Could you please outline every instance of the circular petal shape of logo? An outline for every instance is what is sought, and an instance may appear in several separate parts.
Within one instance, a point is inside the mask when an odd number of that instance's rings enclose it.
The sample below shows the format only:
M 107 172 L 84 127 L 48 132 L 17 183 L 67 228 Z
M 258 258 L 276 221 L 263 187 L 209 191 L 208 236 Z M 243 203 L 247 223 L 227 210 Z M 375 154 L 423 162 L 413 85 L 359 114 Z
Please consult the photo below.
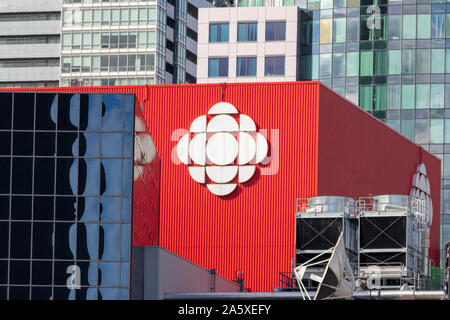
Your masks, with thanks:
M 227 165 L 232 163 L 237 157 L 239 148 L 238 143 L 234 136 L 230 133 L 220 132 L 221 133 L 216 133 L 208 140 L 206 148 L 206 154 L 208 158 L 213 164 L 220 165 Z

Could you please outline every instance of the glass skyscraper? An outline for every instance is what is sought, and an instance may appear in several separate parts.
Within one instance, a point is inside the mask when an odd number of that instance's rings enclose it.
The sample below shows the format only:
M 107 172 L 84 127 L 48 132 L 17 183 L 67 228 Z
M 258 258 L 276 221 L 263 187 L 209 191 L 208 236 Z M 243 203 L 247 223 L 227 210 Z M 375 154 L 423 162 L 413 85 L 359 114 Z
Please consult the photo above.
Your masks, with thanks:
M 61 86 L 131 85 L 175 83 L 196 83 L 196 75 L 197 7 L 202 6 L 212 6 L 207 0 L 96 0 L 64 0 L 62 7 L 61 50 Z
M 157 180 L 159 175 L 155 159 L 159 159 L 153 147 L 150 159 L 142 149 L 143 141 L 149 147 L 152 141 L 143 122 L 133 94 L 16 93 L 0 93 L 1 108 L 0 113 L 0 299 L 129 299 L 132 237 L 135 242 L 157 240 L 158 220 Z M 144 230 L 140 224 L 143 206 L 148 205 L 147 218 L 153 223 Z M 132 228 L 132 215 L 138 216 L 133 222 L 138 228 Z M 140 198 L 133 199 L 133 190 Z M 139 124 L 135 129 L 135 117 Z

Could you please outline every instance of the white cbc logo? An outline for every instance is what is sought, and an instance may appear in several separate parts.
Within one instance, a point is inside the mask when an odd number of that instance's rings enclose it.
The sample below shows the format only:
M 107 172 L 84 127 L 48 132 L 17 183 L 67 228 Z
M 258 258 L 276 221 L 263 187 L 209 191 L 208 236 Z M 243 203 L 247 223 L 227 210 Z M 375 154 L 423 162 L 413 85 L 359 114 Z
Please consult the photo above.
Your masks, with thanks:
M 197 182 L 206 185 L 210 192 L 218 196 L 225 196 L 231 194 L 236 188 L 238 183 L 244 183 L 250 180 L 255 173 L 256 165 L 260 163 L 268 156 L 268 144 L 266 139 L 262 134 L 257 132 L 255 123 L 249 116 L 242 114 L 230 103 L 220 102 L 211 107 L 207 115 L 203 115 L 195 119 L 190 126 L 190 132 L 181 137 L 177 145 L 177 155 L 181 162 L 188 166 L 190 176 Z
M 424 222 L 430 227 L 432 223 L 433 213 L 433 208 L 431 196 L 431 192 L 430 183 L 427 174 L 426 168 L 424 163 L 419 163 L 417 167 L 416 172 L 413 176 L 412 182 L 412 186 L 410 192 L 410 196 L 414 196 L 416 198 L 424 201 L 427 208 L 428 215 L 425 217 Z

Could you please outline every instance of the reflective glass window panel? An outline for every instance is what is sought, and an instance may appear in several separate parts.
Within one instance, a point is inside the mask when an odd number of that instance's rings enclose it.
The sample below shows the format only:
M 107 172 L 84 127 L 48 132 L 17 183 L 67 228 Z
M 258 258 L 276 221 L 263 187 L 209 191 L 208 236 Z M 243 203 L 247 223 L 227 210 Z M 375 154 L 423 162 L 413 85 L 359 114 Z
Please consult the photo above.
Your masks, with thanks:
M 429 73 L 430 71 L 430 50 L 428 49 L 417 49 L 416 52 L 416 73 L 422 74 L 425 73 Z
M 360 54 L 360 75 L 363 76 L 368 76 L 373 74 L 373 52 L 371 51 L 362 51 Z
M 374 102 L 373 109 L 376 110 L 386 110 L 386 86 L 384 85 L 374 86 Z
M 431 84 L 431 90 L 430 94 L 431 98 L 430 105 L 431 103 L 431 108 L 444 108 L 444 84 Z
M 104 159 L 102 162 L 105 172 L 104 180 L 106 180 L 101 183 L 105 186 L 105 190 L 104 195 L 117 195 L 117 196 L 121 194 L 121 175 L 116 173 L 122 172 L 122 161 L 119 159 Z M 102 178 L 103 181 L 103 175 Z
M 112 262 L 101 262 L 99 263 L 99 267 L 101 274 L 101 282 L 98 284 L 101 286 L 118 286 L 119 284 L 119 278 L 120 274 L 119 269 L 120 263 Z
M 33 222 L 33 259 L 52 259 L 53 255 L 53 245 L 54 223 L 52 222 Z
M 257 41 L 257 23 L 238 23 L 238 41 Z
M 33 219 L 36 220 L 53 220 L 54 218 L 54 197 L 44 196 L 34 196 L 33 203 Z
M 34 106 L 35 94 L 29 93 L 14 93 L 14 114 L 19 116 L 14 116 L 14 130 L 34 130 Z
M 78 187 L 79 187 L 78 191 L 80 195 L 98 195 L 100 191 L 100 161 L 97 159 L 80 159 L 79 164 L 79 173 L 78 178 L 79 182 Z
M 445 36 L 445 15 L 443 14 L 432 14 L 431 17 L 431 37 L 434 38 L 444 38 Z
M 12 94 L 10 93 L 0 93 L 0 101 L 2 102 L 2 106 L 0 109 L 0 130 L 5 130 L 11 129 L 12 119 Z
M 364 110 L 371 111 L 372 109 L 372 87 L 370 86 L 360 86 L 359 91 L 359 104 Z
M 208 71 L 209 77 L 224 77 L 228 76 L 228 58 L 209 58 L 209 66 Z
M 55 165 L 55 158 L 36 158 L 34 163 L 35 167 L 34 172 L 34 194 L 47 194 L 49 195 L 54 193 L 54 187 Z
M 415 39 L 416 37 L 416 15 L 403 15 L 403 39 Z
M 286 29 L 285 22 L 266 22 L 265 29 L 266 27 L 265 41 L 284 41 L 285 39 L 285 33 Z M 331 38 L 331 33 L 330 36 Z
M 284 57 L 265 57 L 265 75 L 268 76 L 283 76 L 285 71 L 285 62 Z
M 443 143 L 444 127 L 443 120 L 441 119 L 431 119 L 430 122 L 430 143 L 434 143 L 439 144 Z
M 388 27 L 388 37 L 390 40 L 394 40 L 401 39 L 402 23 L 402 16 L 400 15 L 391 15 L 389 16 Z
M 31 194 L 33 162 L 33 158 L 25 158 L 15 157 L 12 161 L 12 193 L 21 194 Z
M 422 39 L 429 39 L 431 34 L 431 15 L 427 14 L 421 14 L 417 15 L 417 38 Z
M 0 130 L 0 155 L 10 155 L 11 153 L 11 133 L 9 132 L 1 132 Z
M 424 143 L 429 143 L 429 121 L 426 119 L 416 119 L 415 130 L 415 142 L 417 143 L 421 143 L 426 144 Z
M 104 94 L 102 97 L 103 105 L 105 109 L 105 113 L 102 119 L 102 131 L 121 131 L 123 126 L 123 115 L 122 117 L 123 109 L 123 95 L 108 94 Z
M 332 19 L 320 19 L 320 42 L 321 44 L 330 43 L 332 42 L 332 37 L 333 33 L 332 32 L 332 28 L 333 24 L 332 23 Z
M 347 66 L 346 64 L 347 70 L 346 75 L 347 77 L 352 76 L 358 76 L 359 72 L 359 53 L 357 52 L 348 52 L 347 55 Z
M 401 123 L 401 133 L 407 137 L 411 140 L 414 141 L 415 135 L 415 121 L 413 120 L 402 120 Z
M 36 130 L 55 130 L 56 124 L 56 106 L 57 102 L 56 98 L 56 94 L 36 94 Z
M 428 84 L 417 84 L 416 87 L 416 108 L 421 109 L 429 108 L 430 87 L 430 85 Z
M 236 75 L 239 76 L 256 76 L 256 57 L 237 57 L 237 62 Z
M 10 260 L 10 284 L 23 285 L 30 285 L 30 261 Z M 10 300 L 29 300 L 29 287 L 15 287 L 11 286 L 9 291 L 9 295 Z
M 338 19 L 334 19 L 333 22 L 333 42 L 337 43 L 341 42 L 345 42 L 346 38 L 346 20 L 345 18 L 342 18 Z
M 413 85 L 403 85 L 402 88 L 402 109 L 414 109 L 415 86 Z
M 28 197 L 22 196 L 13 196 L 11 199 L 11 219 L 14 220 L 31 220 L 32 204 L 32 197 L 26 196 Z
M 432 49 L 431 52 L 431 72 L 434 73 L 443 73 L 445 69 L 444 70 L 445 62 L 445 50 L 443 49 Z
M 33 132 L 13 132 L 13 155 L 32 155 L 33 153 Z
M 389 70 L 389 74 L 400 74 L 401 72 L 401 51 L 399 50 L 389 50 L 388 52 Z
M 228 42 L 229 40 L 229 25 L 227 24 L 210 24 L 209 27 L 209 41 L 212 42 Z
M 29 259 L 31 255 L 31 222 L 11 222 L 10 229 L 11 227 L 10 240 L 10 257 L 13 259 Z M 26 274 L 22 274 L 22 276 L 26 277 Z M 23 270 L 19 272 L 22 273 Z

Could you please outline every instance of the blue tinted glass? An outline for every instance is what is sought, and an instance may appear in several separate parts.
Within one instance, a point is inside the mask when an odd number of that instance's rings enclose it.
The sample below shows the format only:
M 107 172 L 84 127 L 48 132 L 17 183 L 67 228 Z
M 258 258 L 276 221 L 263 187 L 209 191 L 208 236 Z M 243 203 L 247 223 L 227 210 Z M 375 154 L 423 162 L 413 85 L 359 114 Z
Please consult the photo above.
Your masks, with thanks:
M 130 113 L 125 113 L 124 116 L 124 131 L 130 132 L 131 130 L 132 132 L 133 120 L 133 115 Z
M 220 27 L 220 42 L 228 42 L 229 40 L 229 25 L 227 24 L 221 24 Z
M 238 41 L 247 41 L 247 24 L 238 24 Z
M 120 159 L 104 159 L 102 162 L 105 172 L 105 183 L 106 187 L 104 195 L 120 195 L 121 191 L 121 175 L 117 173 L 122 172 L 122 165 Z
M 100 172 L 100 163 L 99 159 L 80 159 L 79 178 L 80 195 L 98 195 L 100 190 L 99 186 L 100 186 L 99 182 Z M 84 161 L 84 165 L 80 164 Z M 85 170 L 82 169 L 84 166 Z
M 431 37 L 434 38 L 444 38 L 445 36 L 445 15 L 443 14 L 432 14 L 431 29 Z
M 88 197 L 84 198 L 84 211 L 80 211 L 82 210 L 80 203 L 82 198 L 79 199 L 78 219 L 82 221 L 97 221 L 98 219 L 99 206 L 98 202 L 98 198 L 97 198 Z
M 129 262 L 124 262 L 126 263 L 121 263 L 121 277 L 120 286 L 125 287 L 127 287 L 129 284 Z
M 102 133 L 102 156 L 111 157 L 120 157 L 122 154 L 122 134 L 120 133 Z
M 120 222 L 121 218 L 120 211 L 121 198 L 102 197 L 101 200 L 102 210 L 100 214 L 100 220 L 105 221 L 115 221 Z
M 246 68 L 247 63 L 245 62 L 247 61 L 246 58 L 239 57 L 241 58 L 237 58 L 237 68 L 236 72 L 237 76 L 243 76 L 247 75 Z
M 102 107 L 101 102 L 101 95 L 97 94 L 90 94 L 89 97 L 89 103 L 88 120 L 88 124 L 86 130 L 91 131 L 96 131 L 100 130 L 100 123 Z
M 265 73 L 266 77 L 268 74 L 269 76 L 273 74 L 274 66 L 274 58 L 272 57 L 266 57 L 265 60 Z
M 284 57 L 276 57 L 275 60 L 275 70 L 274 74 L 277 75 L 284 75 L 285 73 L 285 61 Z
M 99 262 L 99 267 L 101 271 L 101 283 L 99 283 L 99 285 L 104 286 L 118 286 L 119 284 L 119 269 L 120 263 L 114 262 Z
M 219 73 L 219 68 L 218 59 L 216 58 L 211 58 L 209 59 L 209 63 L 208 76 L 211 77 L 217 77 Z
M 118 300 L 119 298 L 119 289 L 117 288 L 99 288 L 99 293 L 102 297 L 103 300 Z
M 129 254 L 131 238 L 130 225 L 131 224 L 122 224 L 122 238 L 121 255 L 121 259 L 124 260 L 129 260 L 129 258 L 130 254 Z
M 97 300 L 97 288 L 89 288 L 87 289 L 86 300 Z
M 105 94 L 103 97 L 103 103 L 105 107 L 105 113 L 102 119 L 102 131 L 122 131 L 122 122 L 123 100 L 123 95 Z
M 250 58 L 248 58 L 248 76 L 256 76 L 256 58 L 254 57 Z
M 228 58 L 220 58 L 219 61 L 219 75 L 220 77 L 224 77 L 228 76 Z
M 271 41 L 275 40 L 275 27 L 276 23 L 270 22 L 266 22 L 266 31 L 265 40 L 267 41 Z
M 84 155 L 80 153 L 80 156 L 94 157 L 98 157 L 99 155 L 99 133 L 89 133 L 85 132 L 87 133 L 81 133 L 80 137 L 83 137 L 83 135 L 86 142 L 86 150 Z
M 120 300 L 129 300 L 129 298 L 128 289 L 120 289 Z
M 275 36 L 277 41 L 285 40 L 285 22 L 279 22 L 277 23 L 276 24 L 276 32 Z
M 85 223 L 84 225 L 86 229 L 86 241 L 89 258 L 92 260 L 98 260 L 98 256 L 99 232 L 98 234 L 99 229 L 99 225 L 95 223 Z M 78 237 L 78 243 L 79 243 L 84 240 L 79 238 L 81 238 L 82 237 Z
M 107 224 L 100 224 L 104 232 L 104 239 L 103 254 L 99 259 L 106 260 L 120 260 L 120 251 L 118 250 L 120 247 L 120 237 L 121 233 L 120 228 L 120 224 L 116 223 L 109 223 Z
M 122 198 L 122 222 L 129 222 L 131 221 L 130 216 L 131 218 L 131 199 L 129 198 Z
M 133 149 L 133 135 L 130 133 L 126 133 L 128 134 L 124 134 L 124 156 L 127 157 L 132 157 Z
M 123 188 L 122 195 L 125 196 L 131 196 L 131 189 L 133 181 L 132 178 L 132 173 L 133 165 L 131 160 L 123 160 Z
M 209 27 L 209 41 L 212 42 L 217 42 L 218 40 L 218 25 L 216 24 L 210 24 Z
M 95 286 L 96 284 L 97 286 L 97 279 L 98 267 L 98 263 L 96 262 L 90 262 L 89 264 L 88 275 L 88 279 L 89 285 Z
M 257 24 L 255 23 L 249 23 L 248 26 L 248 41 L 257 41 Z
M 79 113 L 80 95 L 78 94 L 74 94 L 76 95 L 73 95 L 70 101 L 70 120 L 72 124 L 76 127 L 78 127 L 79 119 Z
M 134 95 L 126 94 L 124 100 L 124 113 L 133 114 L 134 108 Z

